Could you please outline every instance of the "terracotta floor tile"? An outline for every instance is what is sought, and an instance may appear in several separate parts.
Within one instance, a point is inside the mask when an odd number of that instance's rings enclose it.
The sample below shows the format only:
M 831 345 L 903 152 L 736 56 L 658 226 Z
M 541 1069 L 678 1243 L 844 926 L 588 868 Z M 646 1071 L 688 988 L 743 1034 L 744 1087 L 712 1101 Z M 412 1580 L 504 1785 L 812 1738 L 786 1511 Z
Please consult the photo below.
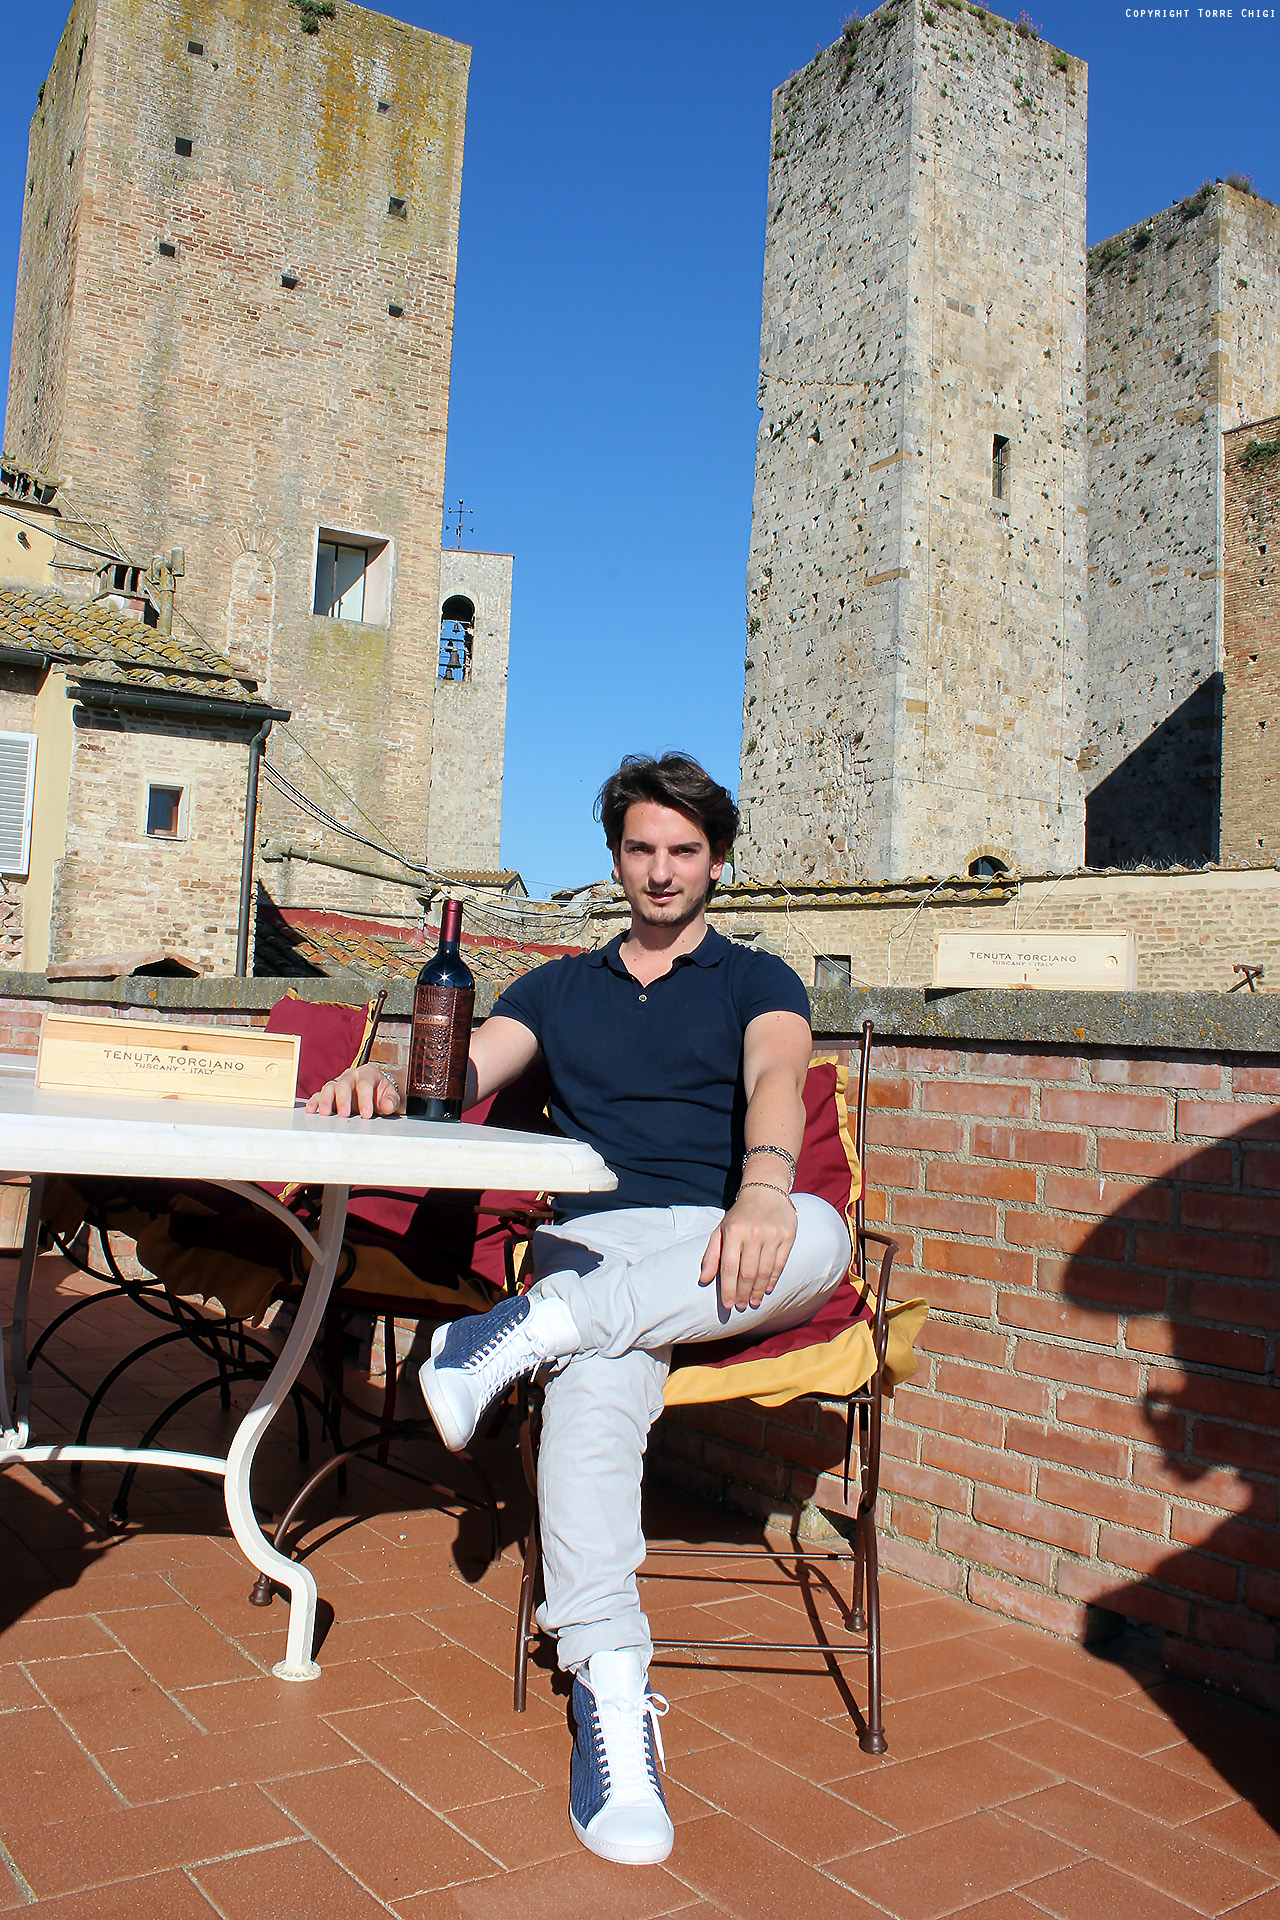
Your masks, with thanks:
M 1147 1701 L 1167 1715 L 1173 1725 L 1184 1735 L 1206 1735 L 1258 1721 L 1262 1715 L 1245 1703 L 1196 1685 L 1167 1679 L 1158 1675 L 1149 1677 L 1144 1689 Z
M 353 1747 L 436 1811 L 443 1812 L 505 1796 L 535 1792 L 537 1784 L 485 1743 L 457 1727 L 442 1721 L 437 1711 L 417 1700 L 337 1715 L 332 1724 Z
M 668 1761 L 668 1777 L 799 1857 L 814 1864 L 848 1853 L 856 1842 L 868 1845 L 893 1836 L 896 1829 L 853 1808 L 847 1801 L 814 1787 L 809 1780 L 736 1743 L 728 1742 Z
M 118 1884 L 41 1900 L 37 1904 L 40 1920 L 137 1920 L 145 1912 L 155 1920 L 212 1920 L 215 1910 L 187 1876 L 178 1870 L 166 1870 Z
M 726 1737 L 738 1741 L 782 1765 L 823 1783 L 843 1777 L 854 1771 L 861 1756 L 851 1724 L 848 1733 L 797 1713 L 780 1713 L 766 1696 L 749 1686 L 737 1686 L 696 1696 L 685 1703 L 682 1711 Z
M 348 1620 L 340 1615 L 329 1625 L 316 1658 L 324 1665 L 366 1659 L 381 1661 L 396 1654 L 427 1652 L 445 1644 L 443 1635 L 432 1622 L 411 1614 L 395 1614 Z M 280 1656 L 280 1632 L 278 1624 L 268 1630 L 235 1635 L 247 1654 L 270 1668 Z M 274 1608 L 270 1614 L 265 1610 L 257 1618 L 273 1619 Z M 330 1594 L 330 1601 L 337 1600 L 337 1594 Z M 275 1615 L 277 1621 L 285 1616 Z
M 43 1702 L 40 1695 L 30 1680 L 17 1665 L 0 1666 L 0 1716 L 41 1706 Z
M 205 1791 L 212 1787 L 261 1782 L 341 1764 L 351 1756 L 347 1744 L 324 1723 L 309 1719 L 297 1723 L 258 1727 L 222 1733 L 189 1732 L 183 1737 L 103 1756 L 102 1765 L 127 1801 L 134 1805 Z
M 112 1651 L 116 1644 L 97 1621 L 87 1616 L 69 1618 L 26 1617 L 16 1620 L 0 1634 L 0 1662 L 31 1662 L 77 1655 Z
M 1026 1891 L 1055 1920 L 1191 1920 L 1194 1909 L 1098 1860 L 1086 1860 L 1037 1882 Z
M 482 1600 L 479 1604 L 439 1611 L 428 1616 L 429 1623 L 448 1641 L 466 1648 L 493 1665 L 510 1670 L 514 1661 L 515 1645 L 515 1612 L 507 1607 Z
M 1230 1910 L 1230 1920 L 1280 1920 L 1280 1889 L 1275 1889 L 1256 1897 Z
M 1017 1657 L 1019 1663 L 1035 1666 L 1090 1687 L 1111 1697 L 1134 1695 L 1141 1702 L 1148 1688 L 1159 1676 L 1158 1670 L 1133 1670 L 1117 1658 L 1109 1656 L 1105 1644 L 1097 1652 L 1029 1626 L 1006 1623 L 980 1631 L 980 1637 L 987 1643 Z
M 262 1920 L 262 1915 L 306 1916 L 306 1920 L 373 1920 L 387 1910 L 314 1843 L 304 1839 L 298 1842 L 196 1868 L 193 1878 L 226 1920 Z
M 438 1816 L 366 1762 L 358 1761 L 339 1768 L 273 1783 L 270 1796 L 347 1869 L 384 1901 L 403 1900 L 408 1895 L 486 1874 L 492 1866 L 490 1859 Z
M 1222 1780 L 1236 1796 L 1271 1804 L 1276 1790 L 1276 1719 L 1266 1715 L 1254 1717 L 1224 1731 L 1198 1735 L 1193 1741 L 1179 1737 L 1150 1756 L 1153 1761 L 1191 1778 L 1214 1784 Z M 1177 1729 L 1169 1722 L 1166 1730 L 1177 1736 Z
M 225 1731 L 293 1719 L 308 1719 L 354 1707 L 407 1699 L 411 1691 L 374 1661 L 358 1660 L 325 1664 L 318 1680 L 303 1683 L 282 1681 L 270 1675 L 181 1690 L 175 1695 L 207 1732 Z M 285 1641 L 282 1633 L 279 1654 L 283 1656 Z
M 172 1690 L 251 1676 L 258 1670 L 244 1654 L 236 1650 L 208 1620 L 182 1602 L 145 1608 L 114 1614 L 100 1613 L 103 1625 L 162 1687 Z
M 1038 1717 L 1033 1709 L 997 1696 L 982 1685 L 967 1685 L 925 1695 L 886 1708 L 885 1725 L 889 1746 L 887 1761 L 903 1760 L 997 1734 L 1017 1726 L 1029 1724 Z
M 1080 1857 L 1076 1849 L 1046 1834 L 1036 1832 L 1008 1814 L 985 1811 L 930 1831 L 926 1842 L 908 1836 L 831 1863 L 828 1870 L 899 1920 L 930 1920 L 1021 1887 Z
M 531 1693 L 524 1716 L 514 1714 L 510 1676 L 463 1647 L 451 1646 L 422 1655 L 393 1656 L 384 1663 L 388 1672 L 455 1722 L 475 1734 L 518 1732 L 523 1724 L 551 1723 L 557 1718 L 552 1708 Z
M 1097 1690 L 1039 1668 L 1024 1667 L 1004 1675 L 995 1676 L 984 1682 L 992 1692 L 1026 1707 L 1042 1716 L 1055 1718 L 1136 1754 L 1150 1754 L 1168 1743 L 1169 1724 L 1159 1711 L 1135 1704 L 1131 1699 L 1102 1701 Z
M 437 1611 L 485 1604 L 485 1597 L 457 1576 L 434 1569 L 428 1573 L 369 1579 L 361 1577 L 342 1586 L 340 1599 L 334 1594 L 331 1602 L 344 1619 L 356 1620 L 362 1617 L 397 1612 L 425 1615 Z
M 839 1782 L 834 1789 L 868 1815 L 899 1833 L 918 1833 L 981 1810 L 993 1808 L 1054 1781 L 1054 1775 L 1045 1768 L 1008 1751 L 994 1741 L 978 1741 L 959 1745 Z
M 176 1706 L 125 1651 L 79 1655 L 64 1660 L 44 1659 L 37 1670 L 37 1686 L 91 1753 L 101 1754 L 188 1732 L 191 1726 Z
M 883 1679 L 886 1704 L 900 1702 L 967 1683 L 985 1684 L 1031 1670 L 1020 1668 L 1017 1657 L 987 1645 L 983 1636 L 949 1638 L 938 1646 L 924 1645 L 884 1652 Z
M 742 1920 L 870 1920 L 871 1911 L 864 1900 L 848 1888 L 756 1832 L 752 1825 L 719 1812 L 677 1831 L 676 1844 L 667 1866 L 674 1876 L 710 1902 Z
M 1280 1833 L 1275 1802 L 1277 1795 L 1273 1795 L 1273 1804 L 1264 1811 L 1247 1802 L 1239 1801 L 1218 1811 L 1183 1825 L 1180 1831 L 1215 1846 L 1280 1881 Z M 1280 1728 L 1277 1728 L 1276 1773 L 1280 1776 Z
M 962 1909 L 963 1920 L 1044 1920 L 1044 1909 L 1036 1905 L 1023 1893 L 1004 1892 L 988 1900 L 983 1900 Z M 1127 1920 L 1143 1920 L 1137 1913 L 1131 1913 Z
M 961 1635 L 981 1639 L 984 1643 L 996 1637 L 975 1629 L 975 1608 L 946 1594 L 917 1599 L 909 1604 L 882 1605 L 882 1636 L 886 1649 L 901 1650 L 911 1647 L 929 1645 Z M 1014 1650 L 1000 1646 L 996 1650 L 1016 1661 L 1024 1658 Z
M 109 1813 L 121 1804 L 117 1795 L 54 1712 L 42 1703 L 27 1710 L 18 1710 L 5 1717 L 2 1730 L 9 1772 L 9 1786 L 0 1803 L 0 1817 L 5 1831 L 67 1817 L 68 1810 Z M 24 1783 L 21 1796 L 11 1789 L 19 1774 Z
M 168 1867 L 191 1863 L 272 1844 L 295 1836 L 297 1829 L 257 1787 L 222 1788 L 145 1806 L 65 1819 L 54 1825 L 28 1828 L 14 1837 L 10 1849 L 18 1866 L 41 1900 L 49 1895 L 131 1879 Z
M 692 1898 L 687 1889 L 662 1866 L 622 1867 L 606 1863 L 576 1844 L 573 1853 L 531 1866 L 398 1902 L 394 1911 L 404 1920 L 653 1920 L 687 1908 Z
M 1187 1779 L 1154 1761 L 1134 1755 L 1082 1731 L 1047 1720 L 998 1736 L 998 1744 L 1047 1770 L 1173 1826 L 1193 1820 L 1231 1801 L 1229 1788 Z
M 501 1757 L 520 1769 L 535 1785 L 563 1790 L 566 1796 L 571 1740 L 566 1719 L 562 1717 L 558 1724 L 533 1727 L 517 1733 L 485 1736 L 485 1744 Z M 696 1723 L 692 1723 L 708 1744 L 721 1737 Z M 666 1738 L 671 1721 L 664 1723 L 664 1744 L 670 1745 Z
M 1019 1818 L 1154 1887 L 1203 1914 L 1215 1915 L 1265 1889 L 1270 1877 L 1177 1829 L 1168 1827 L 1068 1782 L 1022 1798 L 1017 1808 Z
M 581 1846 L 570 1825 L 567 1810 L 567 1768 L 565 1784 L 558 1788 L 537 1788 L 529 1792 L 454 1809 L 452 1822 L 506 1868 L 521 1868 L 579 1851 Z

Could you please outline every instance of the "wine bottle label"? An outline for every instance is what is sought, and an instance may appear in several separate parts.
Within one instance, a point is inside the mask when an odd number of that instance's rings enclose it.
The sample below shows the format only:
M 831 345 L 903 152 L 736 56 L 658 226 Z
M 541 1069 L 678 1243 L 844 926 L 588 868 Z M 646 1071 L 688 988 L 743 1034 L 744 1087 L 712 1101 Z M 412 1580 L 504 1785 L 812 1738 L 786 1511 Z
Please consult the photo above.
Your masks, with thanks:
M 475 989 L 422 983 L 416 987 L 411 1032 L 407 1091 L 413 1097 L 459 1101 L 464 1095 Z

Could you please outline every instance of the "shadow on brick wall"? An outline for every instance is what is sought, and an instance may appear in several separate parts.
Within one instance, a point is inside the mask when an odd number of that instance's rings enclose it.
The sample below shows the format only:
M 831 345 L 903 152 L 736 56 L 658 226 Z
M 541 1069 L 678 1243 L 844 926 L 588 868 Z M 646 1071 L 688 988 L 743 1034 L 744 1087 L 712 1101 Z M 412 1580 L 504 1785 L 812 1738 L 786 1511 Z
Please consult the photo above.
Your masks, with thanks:
M 1166 1504 L 1161 1533 L 1103 1524 L 1097 1558 L 1082 1576 L 1081 1594 L 1093 1607 L 1159 1634 L 1164 1671 L 1280 1713 L 1280 1675 L 1276 1664 L 1280 1591 L 1280 1390 L 1275 1375 L 1280 1331 L 1280 1113 L 1273 1109 L 1220 1145 L 1236 1146 L 1235 1186 L 1209 1191 L 1195 1180 L 1201 1156 L 1194 1152 L 1169 1179 L 1150 1182 L 1140 1192 L 1163 1187 L 1175 1195 L 1169 1228 L 1136 1233 L 1129 1261 L 1164 1280 L 1164 1312 L 1127 1322 L 1126 1345 L 1150 1366 L 1133 1439 L 1153 1451 L 1135 1455 L 1133 1480 Z M 1274 1765 L 1280 1726 L 1242 1713 L 1236 1726 L 1192 1690 L 1172 1685 L 1161 1690 L 1160 1704 L 1228 1782 L 1280 1831 L 1280 1770 Z M 1115 1307 L 1119 1281 L 1109 1223 L 1084 1242 L 1064 1276 L 1064 1293 L 1081 1308 Z M 1122 1567 L 1133 1567 L 1141 1577 L 1124 1579 Z M 1129 1206 L 1142 1219 L 1140 1195 Z

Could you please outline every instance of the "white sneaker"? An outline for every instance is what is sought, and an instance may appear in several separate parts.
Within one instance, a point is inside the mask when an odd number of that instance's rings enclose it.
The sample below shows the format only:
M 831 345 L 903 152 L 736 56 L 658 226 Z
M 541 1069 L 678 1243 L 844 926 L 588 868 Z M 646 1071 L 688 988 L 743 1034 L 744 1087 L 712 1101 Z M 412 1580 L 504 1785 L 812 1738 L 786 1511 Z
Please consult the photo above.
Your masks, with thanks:
M 638 1648 L 596 1652 L 575 1677 L 572 1698 L 575 1733 L 570 1786 L 570 1819 L 577 1838 L 597 1855 L 619 1864 L 655 1864 L 668 1857 L 675 1839 L 658 1772 L 664 1758 L 658 1719 L 668 1711 L 667 1701 L 649 1690 L 645 1663 Z
M 533 1371 L 546 1360 L 577 1351 L 582 1341 L 569 1307 L 555 1295 L 504 1300 L 486 1314 L 467 1317 L 439 1326 L 432 1338 L 431 1355 L 418 1371 L 422 1394 L 446 1448 L 456 1451 L 466 1447 L 487 1408 L 519 1378 Z

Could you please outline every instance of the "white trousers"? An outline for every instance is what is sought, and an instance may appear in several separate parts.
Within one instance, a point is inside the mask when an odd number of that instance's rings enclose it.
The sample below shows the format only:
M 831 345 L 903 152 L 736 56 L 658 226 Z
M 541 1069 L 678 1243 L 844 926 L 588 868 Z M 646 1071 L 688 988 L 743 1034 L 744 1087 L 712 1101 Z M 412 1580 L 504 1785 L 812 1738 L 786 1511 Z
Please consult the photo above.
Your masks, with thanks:
M 635 1577 L 646 1553 L 641 1525 L 641 1476 L 649 1429 L 660 1414 L 672 1346 L 780 1330 L 807 1319 L 845 1273 L 851 1253 L 847 1226 L 836 1211 L 816 1196 L 796 1194 L 797 1235 L 777 1284 L 759 1307 L 724 1311 L 717 1284 L 698 1285 L 702 1255 L 723 1211 L 714 1207 L 638 1208 L 603 1212 L 539 1231 L 534 1238 L 535 1295 L 556 1295 L 568 1305 L 581 1335 L 581 1350 L 557 1363 L 546 1385 L 538 1474 L 545 1592 L 537 1623 L 557 1638 L 559 1665 L 572 1672 L 596 1651 L 638 1647 L 647 1662 L 653 1651 Z

